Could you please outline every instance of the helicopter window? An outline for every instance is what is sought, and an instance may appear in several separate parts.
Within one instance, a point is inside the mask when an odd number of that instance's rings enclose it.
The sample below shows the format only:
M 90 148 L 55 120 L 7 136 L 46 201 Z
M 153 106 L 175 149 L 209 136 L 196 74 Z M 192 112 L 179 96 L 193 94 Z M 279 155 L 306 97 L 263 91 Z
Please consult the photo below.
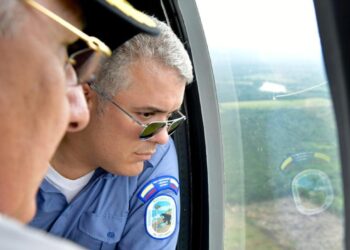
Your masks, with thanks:
M 224 249 L 343 249 L 344 233 L 343 195 L 338 140 L 332 101 L 321 48 L 313 1 L 309 0 L 229 0 L 206 1 L 196 0 L 208 46 L 212 64 L 219 110 L 224 162 Z

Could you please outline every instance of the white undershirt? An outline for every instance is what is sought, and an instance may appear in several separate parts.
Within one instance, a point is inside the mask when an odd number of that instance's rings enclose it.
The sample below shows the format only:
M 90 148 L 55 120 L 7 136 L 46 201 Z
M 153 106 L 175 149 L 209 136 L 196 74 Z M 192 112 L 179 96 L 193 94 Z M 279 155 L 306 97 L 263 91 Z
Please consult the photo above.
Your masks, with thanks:
M 94 171 L 90 172 L 87 174 L 77 179 L 73 180 L 64 177 L 59 173 L 51 166 L 49 166 L 49 168 L 45 178 L 48 182 L 64 194 L 66 198 L 68 203 L 78 194 L 89 181 L 94 173 Z

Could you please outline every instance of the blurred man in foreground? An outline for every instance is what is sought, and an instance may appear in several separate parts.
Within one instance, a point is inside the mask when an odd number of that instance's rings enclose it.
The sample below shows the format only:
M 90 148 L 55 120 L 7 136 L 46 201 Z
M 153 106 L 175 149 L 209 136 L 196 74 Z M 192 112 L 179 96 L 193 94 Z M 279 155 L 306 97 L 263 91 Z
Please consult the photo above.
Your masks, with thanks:
M 20 222 L 28 222 L 33 216 L 35 212 L 35 196 L 39 185 L 47 170 L 48 164 L 65 132 L 76 132 L 87 126 L 89 115 L 80 83 L 92 79 L 101 59 L 110 55 L 110 49 L 98 39 L 90 37 L 79 30 L 82 26 L 82 7 L 80 1 L 58 0 L 54 1 L 48 0 L 0 0 L 0 82 L 1 86 L 0 99 L 0 131 L 1 135 L 0 150 L 0 246 L 4 249 L 67 249 L 65 245 L 56 246 L 56 242 L 22 226 L 17 224 L 16 220 Z M 87 43 L 87 47 L 68 56 L 67 50 L 69 45 L 74 43 L 77 39 L 81 39 Z M 108 6 L 110 11 L 118 5 Z M 79 71 L 75 72 L 74 67 L 79 67 Z M 123 15 L 119 10 L 118 15 Z

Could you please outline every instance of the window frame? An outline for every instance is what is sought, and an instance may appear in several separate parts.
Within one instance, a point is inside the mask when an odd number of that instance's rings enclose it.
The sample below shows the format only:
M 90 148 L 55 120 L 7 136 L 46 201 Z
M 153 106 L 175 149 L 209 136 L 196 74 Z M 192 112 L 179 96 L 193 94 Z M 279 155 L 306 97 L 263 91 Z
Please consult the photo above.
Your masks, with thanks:
M 330 83 L 329 85 L 333 103 L 338 131 L 338 138 L 340 151 L 340 155 L 342 167 L 344 199 L 345 223 L 345 249 L 350 249 L 350 220 L 349 216 L 350 212 L 350 197 L 346 194 L 350 187 L 350 158 L 349 154 L 350 150 L 350 87 L 346 82 L 350 82 L 350 2 L 343 0 L 328 0 L 318 1 L 314 0 L 316 15 L 324 58 L 327 75 Z

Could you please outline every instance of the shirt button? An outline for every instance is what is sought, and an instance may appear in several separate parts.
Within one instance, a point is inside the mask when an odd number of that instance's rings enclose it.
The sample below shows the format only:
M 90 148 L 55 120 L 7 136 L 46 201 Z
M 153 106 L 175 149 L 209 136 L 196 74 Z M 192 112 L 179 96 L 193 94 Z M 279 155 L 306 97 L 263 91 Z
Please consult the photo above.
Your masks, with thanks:
M 108 232 L 107 235 L 107 237 L 112 238 L 116 237 L 115 236 L 115 233 L 113 232 Z

